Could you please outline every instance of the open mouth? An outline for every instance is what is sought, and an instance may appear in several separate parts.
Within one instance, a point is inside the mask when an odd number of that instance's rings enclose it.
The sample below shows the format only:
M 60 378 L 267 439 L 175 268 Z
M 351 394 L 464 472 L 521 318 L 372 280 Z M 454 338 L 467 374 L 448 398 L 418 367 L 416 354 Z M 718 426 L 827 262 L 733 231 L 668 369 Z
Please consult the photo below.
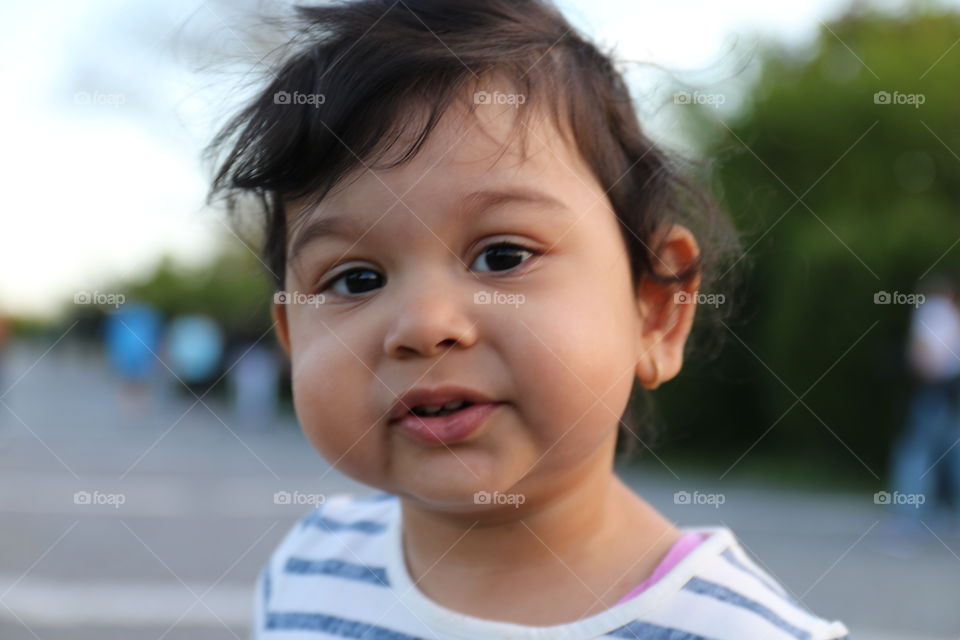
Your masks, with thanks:
M 412 408 L 410 413 L 422 417 L 436 417 L 448 415 L 455 413 L 472 405 L 473 403 L 466 401 L 460 400 L 447 403 L 443 405 L 418 405 Z
M 502 403 L 483 400 L 473 402 L 463 399 L 438 405 L 419 404 L 414 406 L 404 414 L 394 420 L 391 425 L 407 437 L 431 446 L 452 444 L 465 441 L 482 428 Z

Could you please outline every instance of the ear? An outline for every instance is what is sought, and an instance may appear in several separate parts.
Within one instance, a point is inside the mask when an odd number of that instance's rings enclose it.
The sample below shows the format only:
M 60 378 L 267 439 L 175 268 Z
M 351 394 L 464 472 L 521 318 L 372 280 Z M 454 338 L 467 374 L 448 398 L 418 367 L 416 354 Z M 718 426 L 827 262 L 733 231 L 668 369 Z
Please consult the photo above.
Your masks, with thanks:
M 275 322 L 276 334 L 278 341 L 282 347 L 288 358 L 290 358 L 290 346 L 288 321 L 286 311 L 286 304 L 273 301 L 271 310 L 272 316 Z
M 652 389 L 676 376 L 682 367 L 684 346 L 691 330 L 696 307 L 696 296 L 700 283 L 700 275 L 698 271 L 688 282 L 660 283 L 646 274 L 639 285 L 637 293 L 637 364 L 636 373 L 644 387 Z M 653 267 L 660 275 L 670 276 L 678 274 L 697 262 L 700 254 L 699 247 L 692 233 L 680 224 L 659 229 L 654 236 L 652 246 L 656 254 Z

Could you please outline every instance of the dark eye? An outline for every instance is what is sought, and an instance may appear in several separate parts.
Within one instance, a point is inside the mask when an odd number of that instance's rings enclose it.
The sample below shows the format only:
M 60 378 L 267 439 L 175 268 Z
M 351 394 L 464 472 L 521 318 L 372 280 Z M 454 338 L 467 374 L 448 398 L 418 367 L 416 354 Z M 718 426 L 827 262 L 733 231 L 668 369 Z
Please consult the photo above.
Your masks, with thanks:
M 486 261 L 491 271 L 503 271 L 511 269 L 523 263 L 523 254 L 535 255 L 534 251 L 520 245 L 505 242 L 501 242 L 488 247 L 481 252 L 474 264 L 475 266 L 482 258 L 486 257 Z
M 332 287 L 336 289 L 336 284 L 341 282 L 345 284 L 346 291 L 340 290 L 336 292 L 346 295 L 354 295 L 372 290 L 377 284 L 383 280 L 382 276 L 373 270 L 366 268 L 356 268 L 344 272 L 329 281 L 317 291 L 322 292 Z
M 317 288 L 317 294 L 332 288 L 338 293 L 347 297 L 371 291 L 379 286 L 383 286 L 384 278 L 377 272 L 368 268 L 356 268 L 345 271 Z M 507 271 L 525 262 L 523 254 L 536 255 L 535 251 L 514 243 L 501 242 L 490 246 L 483 250 L 474 262 L 474 266 L 484 257 L 491 271 Z M 339 283 L 343 283 L 344 287 L 337 289 Z

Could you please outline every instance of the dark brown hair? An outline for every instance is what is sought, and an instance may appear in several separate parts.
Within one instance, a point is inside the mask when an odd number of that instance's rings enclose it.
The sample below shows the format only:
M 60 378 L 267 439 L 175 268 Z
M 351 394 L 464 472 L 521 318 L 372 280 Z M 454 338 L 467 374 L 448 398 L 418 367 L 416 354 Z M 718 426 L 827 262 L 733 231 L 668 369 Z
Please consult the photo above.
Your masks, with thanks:
M 209 200 L 224 199 L 231 217 L 241 212 L 240 196 L 254 196 L 263 224 L 262 256 L 277 290 L 283 290 L 288 232 L 283 203 L 302 198 L 321 199 L 356 170 L 374 166 L 403 139 L 410 144 L 381 169 L 399 166 L 415 156 L 453 100 L 471 96 L 481 80 L 495 74 L 508 80 L 525 100 L 515 123 L 523 141 L 527 115 L 544 106 L 563 135 L 568 135 L 604 189 L 620 223 L 635 286 L 644 276 L 665 284 L 701 279 L 700 291 L 709 290 L 718 268 L 736 250 L 736 235 L 726 215 L 680 169 L 680 161 L 669 156 L 641 131 L 628 88 L 610 57 L 576 31 L 550 2 L 539 0 L 351 0 L 318 6 L 297 6 L 289 52 L 270 68 L 266 87 L 222 127 L 205 151 L 205 157 L 217 165 Z M 683 273 L 665 276 L 655 269 L 657 247 L 651 246 L 654 230 L 674 222 L 692 229 L 702 250 L 698 261 Z M 619 434 L 617 448 L 629 458 L 640 438 L 645 444 L 654 431 L 632 405 Z M 649 415 L 652 404 L 636 383 L 633 396 L 643 395 L 640 410 Z M 294 93 L 314 98 L 295 101 Z M 408 117 L 413 108 L 423 117 Z

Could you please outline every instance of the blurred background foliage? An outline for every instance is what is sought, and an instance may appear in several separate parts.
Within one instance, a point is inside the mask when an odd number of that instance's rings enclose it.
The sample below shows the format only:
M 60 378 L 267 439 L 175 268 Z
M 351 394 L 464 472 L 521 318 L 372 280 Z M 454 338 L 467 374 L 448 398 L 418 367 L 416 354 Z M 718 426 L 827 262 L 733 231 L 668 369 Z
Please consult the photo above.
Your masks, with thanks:
M 272 323 L 270 312 L 273 291 L 266 277 L 266 269 L 245 245 L 237 243 L 229 246 L 208 266 L 189 268 L 177 264 L 167 257 L 161 260 L 154 271 L 146 277 L 128 284 L 117 283 L 115 290 L 124 291 L 129 298 L 148 302 L 167 313 L 173 315 L 184 313 L 202 313 L 214 318 L 227 333 L 257 331 L 262 334 Z
M 121 293 L 127 302 L 136 301 L 148 303 L 168 318 L 183 314 L 202 314 L 214 319 L 226 334 L 261 335 L 272 325 L 270 310 L 273 294 L 266 270 L 250 246 L 235 240 L 225 244 L 209 263 L 192 266 L 182 265 L 166 255 L 157 261 L 156 265 L 142 276 L 105 283 L 98 290 L 102 292 Z M 79 318 L 85 326 L 96 327 L 103 316 L 114 309 L 109 304 L 95 305 L 76 305 L 68 301 L 65 308 L 64 318 L 57 330 L 50 331 L 55 336 Z M 25 329 L 35 325 L 35 321 L 21 321 Z M 80 330 L 85 336 L 91 331 Z
M 709 105 L 695 107 L 688 120 L 707 157 L 715 158 L 714 189 L 740 229 L 747 255 L 735 268 L 744 270 L 737 320 L 720 327 L 727 342 L 721 356 L 700 366 L 692 353 L 688 371 L 659 391 L 665 455 L 696 456 L 733 475 L 764 464 L 786 470 L 794 466 L 820 464 L 826 474 L 873 485 L 886 471 L 890 447 L 903 425 L 911 381 L 905 368 L 904 345 L 912 305 L 874 303 L 876 292 L 916 292 L 921 278 L 939 272 L 955 280 L 960 270 L 960 207 L 960 46 L 960 17 L 943 9 L 916 6 L 909 14 L 895 16 L 859 8 L 824 26 L 810 50 L 789 50 L 772 41 L 757 48 L 758 80 L 736 112 L 721 119 Z M 878 92 L 921 95 L 921 105 L 884 103 Z M 753 445 L 765 455 L 737 458 Z

